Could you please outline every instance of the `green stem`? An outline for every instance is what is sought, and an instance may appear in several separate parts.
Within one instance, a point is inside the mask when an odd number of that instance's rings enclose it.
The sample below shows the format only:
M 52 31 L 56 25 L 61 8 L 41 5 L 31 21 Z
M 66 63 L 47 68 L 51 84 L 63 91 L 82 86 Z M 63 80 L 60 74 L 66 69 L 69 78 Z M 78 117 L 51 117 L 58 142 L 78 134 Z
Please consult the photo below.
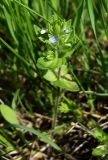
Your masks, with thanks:
M 58 108 L 60 101 L 60 90 L 61 89 L 57 88 L 57 91 L 54 103 L 53 114 L 52 128 L 53 130 L 56 126 L 57 122 Z
M 81 91 L 78 93 L 83 94 L 81 93 L 89 94 L 97 96 L 101 96 L 105 97 L 106 96 L 107 98 L 108 94 L 108 93 L 99 93 L 92 91 Z
M 57 89 L 54 102 L 53 115 L 52 128 L 53 130 L 56 126 L 57 122 L 58 111 L 58 107 L 60 103 L 61 99 L 61 92 L 60 88 L 57 88 Z M 58 69 L 57 79 L 59 80 L 61 76 L 60 71 L 61 73 L 61 68 Z

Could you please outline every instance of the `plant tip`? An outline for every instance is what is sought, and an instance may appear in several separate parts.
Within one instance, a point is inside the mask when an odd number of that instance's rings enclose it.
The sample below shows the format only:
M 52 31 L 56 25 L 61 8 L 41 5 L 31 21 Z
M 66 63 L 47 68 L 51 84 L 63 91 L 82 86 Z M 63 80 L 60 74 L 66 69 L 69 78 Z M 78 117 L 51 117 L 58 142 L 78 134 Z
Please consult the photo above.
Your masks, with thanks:
M 54 44 L 56 44 L 58 40 L 59 39 L 55 36 L 51 36 L 53 37 L 49 38 L 49 41 Z

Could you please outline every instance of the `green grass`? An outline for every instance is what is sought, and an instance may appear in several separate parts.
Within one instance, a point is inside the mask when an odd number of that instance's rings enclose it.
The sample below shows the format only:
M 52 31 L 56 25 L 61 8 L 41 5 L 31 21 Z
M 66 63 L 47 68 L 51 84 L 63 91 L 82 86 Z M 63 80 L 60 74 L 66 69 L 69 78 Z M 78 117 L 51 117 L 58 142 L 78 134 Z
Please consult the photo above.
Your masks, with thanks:
M 106 48 L 108 41 L 108 21 L 107 23 L 108 15 L 108 1 L 106 0 L 60 0 L 1 0 L 0 3 L 0 82 L 1 80 L 0 89 L 0 99 L 6 104 L 10 106 L 13 101 L 16 110 L 22 112 L 33 115 L 35 111 L 43 114 L 47 113 L 50 118 L 52 113 L 52 109 L 54 102 L 56 94 L 56 87 L 51 83 L 43 78 L 43 76 L 46 72 L 46 70 L 41 70 L 37 67 L 37 63 L 40 57 L 46 56 L 47 50 L 52 50 L 53 52 L 61 54 L 61 53 L 48 43 L 48 35 L 41 35 L 40 32 L 43 29 L 48 29 L 53 33 L 51 29 L 52 21 L 53 17 L 54 17 L 61 22 L 64 22 L 64 20 L 71 20 L 71 28 L 74 33 L 70 38 L 72 42 L 72 36 L 76 38 L 77 42 L 77 45 L 73 43 L 73 48 L 69 51 L 66 47 L 66 55 L 70 55 L 63 59 L 68 67 L 68 73 L 72 78 L 78 85 L 80 89 L 78 94 L 85 93 L 87 100 L 87 104 L 91 107 L 91 111 L 95 111 L 95 101 L 98 97 L 104 98 L 108 96 L 108 87 L 107 83 L 108 79 L 108 52 Z M 18 135 L 22 140 L 24 136 L 24 140 L 23 144 L 27 145 L 27 141 L 22 132 L 16 129 L 1 128 L 0 133 L 0 141 L 3 147 L 7 144 L 7 150 L 5 146 L 5 153 L 3 151 L 3 155 L 9 151 L 9 147 L 14 150 L 18 150 L 19 146 L 15 144 L 9 136 L 12 135 L 12 131 L 16 135 Z M 60 97 L 66 96 L 66 87 L 64 87 L 64 83 L 56 82 L 57 87 L 59 86 L 63 89 L 60 89 L 60 93 L 65 94 Z M 54 76 L 55 73 L 59 73 L 59 69 L 58 71 L 50 73 Z M 6 87 L 9 83 L 10 87 Z M 51 72 L 54 69 L 50 68 Z M 67 80 L 70 80 L 69 77 L 67 77 Z M 55 21 L 55 28 L 57 21 Z M 64 99 L 61 100 L 66 103 Z M 69 101 L 68 105 L 72 103 Z M 18 94 L 15 93 L 19 90 Z M 75 112 L 77 110 L 75 107 Z M 57 79 L 60 80 L 60 77 Z M 2 122 L 5 124 L 5 121 Z

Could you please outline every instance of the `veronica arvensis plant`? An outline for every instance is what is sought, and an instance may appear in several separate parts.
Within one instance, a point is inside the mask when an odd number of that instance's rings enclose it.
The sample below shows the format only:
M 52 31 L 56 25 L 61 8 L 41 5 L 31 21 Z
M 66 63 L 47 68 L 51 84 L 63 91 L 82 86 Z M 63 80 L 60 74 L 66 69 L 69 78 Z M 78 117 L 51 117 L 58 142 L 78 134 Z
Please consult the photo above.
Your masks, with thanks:
M 78 41 L 74 32 L 71 26 L 71 20 L 68 21 L 62 20 L 53 16 L 51 19 L 50 23 L 48 24 L 48 28 L 44 30 L 45 31 L 44 33 L 48 35 L 48 39 L 46 39 L 41 36 L 40 39 L 47 44 L 47 50 L 37 61 L 37 67 L 42 70 L 44 70 L 46 71 L 44 75 L 43 73 L 43 78 L 47 80 L 51 85 L 55 87 L 56 92 L 54 99 L 53 118 L 52 127 L 55 128 L 57 120 L 58 108 L 58 107 L 60 104 L 62 96 L 64 92 L 64 90 L 75 92 L 79 91 L 79 88 L 76 82 L 72 80 L 72 78 L 70 74 L 68 72 L 68 64 L 67 57 L 71 56 L 73 48 L 77 45 Z M 42 31 L 41 29 L 41 34 L 43 34 L 43 29 Z

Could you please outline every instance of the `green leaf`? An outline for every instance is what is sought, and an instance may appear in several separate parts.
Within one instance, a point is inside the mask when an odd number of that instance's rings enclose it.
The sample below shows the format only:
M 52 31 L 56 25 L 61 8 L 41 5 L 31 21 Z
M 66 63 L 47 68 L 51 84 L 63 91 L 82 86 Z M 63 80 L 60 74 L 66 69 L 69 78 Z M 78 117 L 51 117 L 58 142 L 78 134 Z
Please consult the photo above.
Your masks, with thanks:
M 61 76 L 67 75 L 66 74 L 68 71 L 67 65 L 62 65 L 61 67 L 61 71 L 60 72 Z
M 59 58 L 60 59 L 56 58 L 55 58 L 51 60 L 49 60 L 45 57 L 42 57 L 38 59 L 37 63 L 37 67 L 40 69 L 53 69 L 57 67 L 61 64 L 62 60 Z
M 55 143 L 53 141 L 49 136 L 43 133 L 41 133 L 41 132 L 29 127 L 24 126 L 20 125 L 15 125 L 17 124 L 13 125 L 15 124 L 11 125 L 16 128 L 19 128 L 25 130 L 26 132 L 30 132 L 34 134 L 39 137 L 40 140 L 51 145 L 52 147 L 59 151 L 61 151 L 61 148 Z
M 10 16 L 5 7 L 3 8 L 4 12 L 5 18 L 7 22 L 9 30 L 13 38 L 16 43 L 17 45 L 18 43 L 16 36 L 15 36 L 13 27 L 12 20 Z
M 12 104 L 11 105 L 13 110 L 15 110 L 17 107 L 17 102 L 19 94 L 19 90 L 20 91 L 18 88 L 14 94 L 14 96 L 12 100 Z
M 3 117 L 6 121 L 12 124 L 19 124 L 19 122 L 17 118 L 16 112 L 13 110 L 8 106 L 4 104 L 1 104 L 0 106 L 0 110 Z
M 65 89 L 69 91 L 75 92 L 79 91 L 79 88 L 76 82 L 72 81 L 64 80 L 66 79 L 60 79 L 62 80 L 58 80 L 54 82 L 53 83 L 54 86 L 59 87 L 63 89 Z
M 84 0 L 80 0 L 80 4 L 79 2 L 77 9 L 77 13 L 75 17 L 74 23 L 74 27 L 76 31 L 78 29 L 79 31 L 79 23 L 80 25 L 82 21 L 82 17 L 84 9 Z
M 108 39 L 108 29 L 106 28 L 108 28 L 106 24 L 106 20 L 105 15 L 103 4 L 103 0 L 100 0 L 99 7 L 100 20 L 104 30 L 105 30 L 105 32 Z
M 108 11 L 108 0 L 102 0 L 102 2 L 106 11 L 107 13 Z
M 107 149 L 106 151 L 105 145 L 101 145 L 99 146 L 94 149 L 93 148 L 92 155 L 95 156 L 100 156 L 104 157 L 105 156 Z
M 8 141 L 9 140 L 4 137 L 5 136 L 0 135 L 0 143 L 5 146 L 6 146 L 6 151 L 9 152 L 15 149 L 13 145 Z
M 51 82 L 56 81 L 57 80 L 57 76 L 56 75 L 52 70 L 48 70 L 46 74 L 44 76 L 45 79 Z
M 30 12 L 42 18 L 46 21 L 50 23 L 49 20 L 44 17 L 40 14 L 35 11 L 26 5 L 25 5 L 17 0 L 12 1 L 14 2 L 26 9 Z
M 53 82 L 57 80 L 57 74 L 59 69 L 57 68 L 54 70 L 48 70 L 44 76 L 45 79 L 51 82 Z M 66 65 L 61 65 L 61 71 L 60 72 L 61 76 L 63 76 L 68 72 L 67 67 Z
M 68 113 L 70 110 L 69 106 L 65 103 L 62 102 L 59 108 L 60 112 L 63 113 Z
M 94 9 L 94 0 L 87 0 L 88 9 L 91 22 L 92 26 L 95 36 L 96 37 L 97 37 L 96 34 L 95 22 Z
M 30 67 L 30 63 L 22 56 L 19 54 L 18 53 L 15 49 L 14 49 L 5 41 L 0 37 L 0 40 L 11 52 L 22 61 L 25 65 Z
M 108 134 L 106 134 L 103 130 L 99 128 L 98 130 L 98 128 L 93 132 L 93 136 L 100 141 L 100 142 L 105 143 L 108 141 Z

